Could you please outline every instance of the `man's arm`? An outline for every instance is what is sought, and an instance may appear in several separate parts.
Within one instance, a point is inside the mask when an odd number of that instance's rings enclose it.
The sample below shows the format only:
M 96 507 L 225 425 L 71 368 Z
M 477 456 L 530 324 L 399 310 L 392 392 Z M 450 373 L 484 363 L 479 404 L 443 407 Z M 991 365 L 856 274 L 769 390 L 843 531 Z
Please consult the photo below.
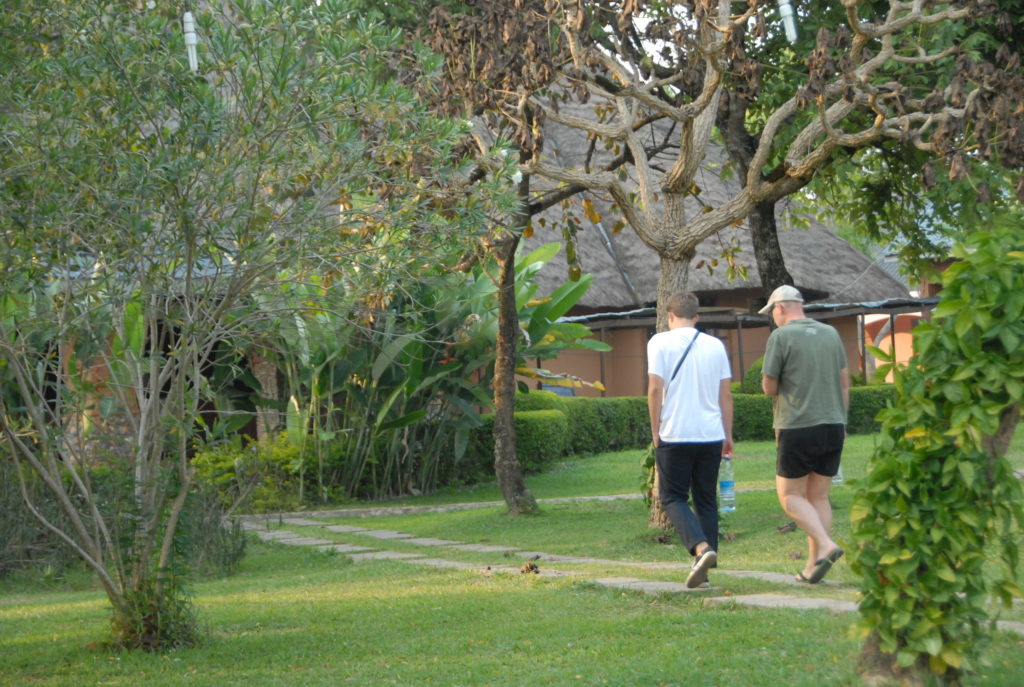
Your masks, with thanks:
M 731 454 L 734 448 L 733 435 L 733 419 L 734 409 L 733 398 L 731 392 L 731 378 L 726 378 L 721 380 L 719 394 L 719 403 L 722 419 L 723 428 L 725 433 L 725 439 L 723 445 L 723 454 Z
M 779 387 L 779 383 L 777 378 L 766 375 L 762 375 L 762 389 L 765 394 L 769 396 L 774 397 L 778 395 Z
M 849 410 L 849 401 L 850 379 L 848 368 L 842 368 L 839 373 L 839 379 L 841 390 L 844 410 L 847 414 Z
M 648 408 L 653 442 L 655 446 L 659 446 L 660 421 L 664 392 L 664 383 L 662 378 L 658 375 L 648 373 Z

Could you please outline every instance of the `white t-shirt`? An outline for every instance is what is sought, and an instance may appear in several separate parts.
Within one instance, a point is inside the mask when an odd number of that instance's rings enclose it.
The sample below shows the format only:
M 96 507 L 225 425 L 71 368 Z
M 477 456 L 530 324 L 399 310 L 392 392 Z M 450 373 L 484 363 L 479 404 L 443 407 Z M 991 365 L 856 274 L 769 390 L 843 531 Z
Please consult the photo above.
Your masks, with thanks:
M 661 441 L 669 443 L 723 441 L 725 437 L 719 402 L 721 380 L 731 379 L 731 371 L 724 345 L 718 338 L 701 332 L 673 380 L 672 373 L 697 330 L 687 326 L 655 334 L 647 343 L 648 372 L 662 377 L 666 391 L 663 401 L 659 436 Z

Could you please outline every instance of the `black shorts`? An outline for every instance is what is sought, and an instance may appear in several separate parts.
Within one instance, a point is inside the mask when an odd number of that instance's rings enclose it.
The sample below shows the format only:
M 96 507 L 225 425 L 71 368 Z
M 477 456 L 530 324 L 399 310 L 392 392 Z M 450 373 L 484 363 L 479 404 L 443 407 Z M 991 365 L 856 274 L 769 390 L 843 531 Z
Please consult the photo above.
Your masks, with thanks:
M 842 450 L 845 438 L 845 426 L 841 424 L 825 424 L 804 428 L 779 430 L 777 444 L 777 456 L 776 475 L 792 479 L 804 477 L 812 472 L 829 477 L 835 476 L 838 472 Z

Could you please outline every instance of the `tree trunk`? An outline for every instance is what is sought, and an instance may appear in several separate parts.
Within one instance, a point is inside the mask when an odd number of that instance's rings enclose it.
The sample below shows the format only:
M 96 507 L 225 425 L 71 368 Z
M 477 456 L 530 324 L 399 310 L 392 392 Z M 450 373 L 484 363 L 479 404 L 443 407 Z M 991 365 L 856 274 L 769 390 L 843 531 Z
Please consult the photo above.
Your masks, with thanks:
M 672 295 L 686 290 L 688 279 L 689 268 L 693 257 L 692 253 L 684 259 L 676 260 L 663 255 L 660 260 L 660 266 L 657 297 L 657 332 L 667 330 L 667 314 L 665 310 L 665 304 Z M 674 527 L 661 505 L 659 497 L 660 481 L 658 471 L 655 467 L 649 518 L 649 527 L 670 531 Z
M 260 385 L 263 397 L 275 401 L 281 400 L 282 395 L 279 386 L 277 366 L 275 362 L 259 353 L 253 353 L 249 358 L 250 367 L 254 376 Z M 276 408 L 263 405 L 259 405 L 256 410 L 257 414 L 257 440 L 262 442 L 271 439 L 281 430 L 282 418 L 281 412 Z
M 671 296 L 686 290 L 688 283 L 689 269 L 695 253 L 691 251 L 681 259 L 676 259 L 662 254 L 660 258 L 658 283 L 656 296 L 657 310 L 656 330 L 659 332 L 666 331 L 668 324 L 665 305 Z
M 862 684 L 874 687 L 922 687 L 929 683 L 929 678 L 938 680 L 937 676 L 932 675 L 928 667 L 920 661 L 914 665 L 902 668 L 897 662 L 895 654 L 889 654 L 881 651 L 879 636 L 873 632 L 866 639 L 858 660 L 858 671 L 860 675 Z
M 498 244 L 496 253 L 500 263 L 498 293 L 499 304 L 494 383 L 495 420 L 494 427 L 495 472 L 510 514 L 516 515 L 536 513 L 538 509 L 536 501 L 526 486 L 516 452 L 516 441 L 514 421 L 514 411 L 516 386 L 515 373 L 519 328 L 515 288 L 515 263 L 516 251 L 527 216 L 519 216 L 516 230 Z M 520 196 L 523 207 L 527 207 L 529 176 L 520 181 Z
M 784 284 L 793 285 L 793 279 L 786 267 L 783 254 L 778 239 L 778 232 L 775 216 L 775 201 L 764 201 L 756 204 L 748 217 L 748 224 L 752 240 L 754 253 L 763 288 L 766 297 L 777 287 Z

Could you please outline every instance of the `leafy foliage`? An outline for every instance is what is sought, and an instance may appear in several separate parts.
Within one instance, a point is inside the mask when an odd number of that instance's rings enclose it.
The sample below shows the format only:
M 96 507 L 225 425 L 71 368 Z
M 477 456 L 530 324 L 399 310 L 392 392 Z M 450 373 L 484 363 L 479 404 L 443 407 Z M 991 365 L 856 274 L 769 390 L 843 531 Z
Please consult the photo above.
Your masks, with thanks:
M 13 0 L 0 18 L 0 137 L 0 280 L 6 288 L 0 300 L 0 449 L 39 476 L 65 519 L 57 522 L 37 507 L 33 512 L 82 558 L 98 577 L 114 607 L 115 626 L 128 633 L 149 631 L 148 615 L 168 613 L 182 589 L 171 576 L 179 542 L 175 534 L 193 491 L 189 456 L 198 435 L 217 435 L 253 410 L 232 406 L 221 384 L 242 377 L 214 369 L 239 365 L 219 350 L 253 351 L 265 345 L 269 321 L 291 320 L 301 330 L 300 312 L 331 312 L 351 330 L 365 326 L 413 288 L 419 275 L 448 273 L 462 251 L 462 240 L 488 231 L 491 217 L 508 209 L 500 179 L 469 188 L 452 152 L 468 133 L 465 123 L 436 118 L 423 107 L 411 83 L 422 82 L 437 60 L 397 50 L 399 32 L 351 16 L 345 0 L 242 0 L 208 4 L 198 13 L 200 73 L 188 72 L 178 10 L 146 2 Z M 129 489 L 122 515 L 102 508 L 90 470 L 120 464 Z M 154 648 L 161 642 L 123 637 L 123 645 Z M 212 419 L 203 413 L 214 400 L 220 404 Z
M 908 367 L 895 369 L 896 403 L 882 413 L 882 437 L 851 510 L 856 547 L 854 564 L 861 577 L 863 626 L 894 672 L 925 671 L 952 683 L 976 667 L 981 644 L 992 624 L 984 606 L 990 594 L 1005 603 L 1022 593 L 1014 579 L 1020 557 L 1010 531 L 1024 524 L 1021 485 L 1002 456 L 1019 417 L 1024 388 L 1024 247 L 1017 223 L 1007 220 L 985 232 L 974 234 L 966 245 L 954 251 L 959 260 L 943 276 L 943 292 L 932 322 L 923 322 L 914 329 L 915 354 Z

